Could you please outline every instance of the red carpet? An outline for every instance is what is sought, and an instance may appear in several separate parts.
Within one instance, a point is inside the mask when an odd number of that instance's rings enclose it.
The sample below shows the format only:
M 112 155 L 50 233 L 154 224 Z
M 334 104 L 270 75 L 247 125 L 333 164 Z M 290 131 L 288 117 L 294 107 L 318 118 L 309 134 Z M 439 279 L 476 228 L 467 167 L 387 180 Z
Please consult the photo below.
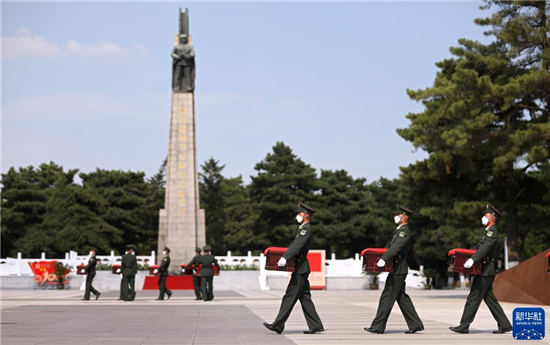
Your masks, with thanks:
M 166 287 L 170 290 L 194 290 L 193 283 L 193 276 L 183 275 L 181 276 L 168 276 L 166 283 Z M 144 283 L 143 290 L 158 290 L 158 284 L 159 276 L 147 276 Z

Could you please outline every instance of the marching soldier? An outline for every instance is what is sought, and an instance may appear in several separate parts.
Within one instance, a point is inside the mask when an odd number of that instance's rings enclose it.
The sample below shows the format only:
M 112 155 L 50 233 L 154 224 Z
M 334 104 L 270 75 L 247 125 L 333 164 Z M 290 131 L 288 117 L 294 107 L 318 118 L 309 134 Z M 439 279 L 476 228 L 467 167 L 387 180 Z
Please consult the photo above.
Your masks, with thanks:
M 133 301 L 135 298 L 135 276 L 137 273 L 137 260 L 134 254 L 134 245 L 127 245 L 126 247 L 127 251 L 125 255 L 122 256 L 120 269 L 123 276 L 122 285 L 122 296 L 124 301 Z
M 202 300 L 201 289 L 201 277 L 196 275 L 197 274 L 193 274 L 193 283 L 196 299 L 194 300 Z M 187 267 L 191 267 L 191 265 L 193 265 L 195 269 L 199 264 L 199 260 L 202 250 L 200 247 L 196 247 L 195 251 L 196 253 L 195 257 L 187 264 Z
M 487 209 L 483 211 L 482 224 L 486 226 L 482 240 L 473 248 L 477 250 L 472 256 L 464 265 L 465 268 L 471 268 L 477 262 L 482 262 L 482 271 L 481 275 L 475 276 L 471 285 L 471 290 L 467 299 L 459 326 L 455 327 L 448 327 L 452 331 L 465 334 L 469 332 L 469 327 L 474 319 L 482 300 L 484 300 L 498 324 L 498 330 L 492 332 L 495 334 L 502 334 L 512 331 L 512 327 L 508 319 L 493 293 L 492 288 L 492 284 L 496 274 L 496 270 L 494 261 L 498 251 L 499 240 L 498 239 L 498 231 L 496 227 L 496 223 L 502 215 L 493 205 L 488 204 Z
M 377 267 L 384 267 L 387 262 L 395 257 L 394 268 L 394 272 L 389 274 L 386 281 L 385 287 L 381 295 L 376 316 L 370 327 L 363 328 L 365 331 L 380 334 L 384 333 L 388 319 L 394 304 L 397 301 L 399 307 L 406 321 L 409 330 L 404 333 L 409 334 L 413 334 L 424 330 L 424 326 L 417 313 L 410 297 L 405 293 L 405 282 L 408 272 L 408 266 L 406 260 L 407 254 L 411 246 L 410 237 L 410 231 L 408 227 L 408 222 L 409 218 L 414 212 L 400 205 L 396 205 L 394 221 L 398 225 L 393 235 L 391 242 L 386 246 L 387 250 L 377 263 Z
M 169 274 L 170 259 L 169 255 L 170 251 L 169 247 L 165 247 L 163 253 L 164 257 L 158 269 L 159 271 L 159 280 L 158 284 L 160 292 L 159 296 L 156 300 L 163 300 L 166 293 L 169 300 L 172 295 L 172 291 L 166 288 L 166 281 Z
M 123 287 L 123 276 L 121 267 L 119 267 L 120 283 L 120 292 L 119 299 L 117 300 L 121 301 L 125 300 L 124 295 L 125 290 Z M 128 249 L 126 249 L 125 252 L 126 255 L 128 253 Z
M 92 285 L 93 280 L 95 277 L 96 273 L 97 257 L 96 259 L 97 248 L 91 247 L 90 253 L 90 258 L 88 263 L 84 270 L 87 274 L 86 281 L 86 286 L 84 298 L 82 300 L 90 300 L 90 293 L 94 293 L 96 301 L 100 297 L 101 293 L 95 289 Z
M 311 207 L 299 201 L 298 206 L 296 220 L 300 225 L 295 240 L 289 245 L 288 249 L 278 262 L 278 266 L 285 266 L 287 261 L 296 256 L 295 260 L 295 272 L 292 273 L 291 278 L 282 301 L 279 313 L 272 324 L 262 323 L 266 328 L 279 334 L 283 332 L 285 324 L 296 302 L 300 301 L 302 308 L 309 330 L 302 332 L 305 334 L 313 334 L 325 331 L 323 325 L 313 303 L 311 296 L 308 278 L 310 272 L 310 268 L 307 256 L 313 241 L 310 219 L 315 210 Z
M 198 257 L 198 264 L 202 265 L 201 274 L 201 288 L 202 296 L 204 301 L 210 301 L 214 299 L 213 290 L 213 266 L 216 266 L 219 270 L 219 265 L 216 258 L 211 254 L 211 248 L 208 244 L 203 247 L 204 253 L 205 254 Z

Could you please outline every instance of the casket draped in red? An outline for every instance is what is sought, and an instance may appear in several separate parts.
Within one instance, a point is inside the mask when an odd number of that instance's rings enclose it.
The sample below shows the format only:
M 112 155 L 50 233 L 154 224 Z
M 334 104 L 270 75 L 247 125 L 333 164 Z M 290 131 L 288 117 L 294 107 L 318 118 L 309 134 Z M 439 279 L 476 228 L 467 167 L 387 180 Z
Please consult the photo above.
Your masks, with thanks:
M 384 253 L 387 252 L 388 248 L 365 248 L 361 253 L 363 260 L 363 271 L 368 272 L 394 272 L 394 265 L 395 257 L 390 260 L 382 267 L 378 267 L 376 264 Z
M 475 275 L 480 275 L 482 270 L 482 260 L 476 263 L 470 268 L 465 268 L 464 265 L 467 260 L 474 254 L 476 253 L 476 250 L 457 248 L 458 249 L 453 249 L 448 252 L 449 260 L 449 264 L 448 271 L 451 272 L 461 273 Z
M 191 266 L 187 267 L 187 264 L 181 264 L 181 273 L 187 275 L 193 275 L 193 273 L 194 265 L 189 265 Z
M 115 264 L 113 265 L 112 266 L 112 274 L 121 274 L 120 267 L 122 266 L 119 264 Z
M 476 250 L 466 249 L 460 248 L 456 248 L 458 249 L 453 249 L 449 251 L 448 256 L 451 256 L 457 254 L 467 256 L 473 256 L 471 255 L 475 254 Z
M 149 271 L 149 274 L 152 275 L 156 275 L 160 273 L 158 270 L 158 268 L 161 266 L 157 265 L 152 265 L 148 267 Z M 157 272 L 154 271 L 157 270 Z
M 268 270 L 295 272 L 295 257 L 288 259 L 285 266 L 278 266 L 277 264 L 280 259 L 283 255 L 289 249 L 282 247 L 270 247 L 263 252 L 266 257 L 266 264 L 265 269 Z
M 76 270 L 78 275 L 85 275 L 87 273 L 85 269 L 86 267 L 86 265 L 80 264 L 82 265 L 77 265 Z

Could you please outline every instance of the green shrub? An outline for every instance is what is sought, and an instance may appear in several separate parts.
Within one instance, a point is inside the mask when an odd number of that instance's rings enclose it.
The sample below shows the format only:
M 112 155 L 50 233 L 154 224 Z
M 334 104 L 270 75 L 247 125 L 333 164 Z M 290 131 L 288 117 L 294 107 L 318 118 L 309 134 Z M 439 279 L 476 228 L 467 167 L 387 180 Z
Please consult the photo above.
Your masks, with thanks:
M 255 264 L 248 265 L 246 264 L 229 265 L 225 264 L 221 264 L 220 266 L 220 270 L 225 271 L 257 271 L 260 269 L 259 265 Z

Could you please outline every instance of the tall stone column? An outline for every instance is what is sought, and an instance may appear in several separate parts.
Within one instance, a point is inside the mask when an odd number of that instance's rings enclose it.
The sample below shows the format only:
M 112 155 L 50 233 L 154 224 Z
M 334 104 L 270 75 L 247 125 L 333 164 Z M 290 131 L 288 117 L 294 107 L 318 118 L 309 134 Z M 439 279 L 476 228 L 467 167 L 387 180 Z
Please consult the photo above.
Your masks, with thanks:
M 199 203 L 198 176 L 196 153 L 195 120 L 194 93 L 180 93 L 172 92 L 171 109 L 170 132 L 167 166 L 165 208 L 160 211 L 159 238 L 158 244 L 159 260 L 161 259 L 163 247 L 167 246 L 172 250 L 170 271 L 180 272 L 180 265 L 191 260 L 196 246 L 203 246 L 205 241 L 204 210 L 200 210 Z

